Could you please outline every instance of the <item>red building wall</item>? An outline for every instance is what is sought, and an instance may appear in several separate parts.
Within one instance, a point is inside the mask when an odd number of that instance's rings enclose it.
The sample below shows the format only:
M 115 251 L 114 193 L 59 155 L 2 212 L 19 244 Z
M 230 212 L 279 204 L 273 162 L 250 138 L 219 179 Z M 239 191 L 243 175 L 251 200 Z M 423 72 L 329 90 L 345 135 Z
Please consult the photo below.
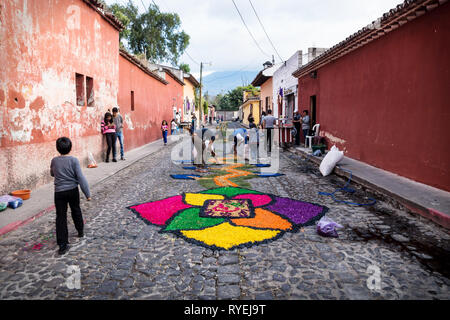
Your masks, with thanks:
M 321 135 L 327 137 L 330 146 L 334 144 L 345 150 L 347 156 L 420 182 L 439 188 L 450 191 L 450 62 L 450 3 L 447 3 L 374 41 L 318 69 L 317 80 L 306 76 L 299 78 L 299 105 L 301 110 L 310 108 L 310 96 L 317 95 L 317 121 L 321 126 Z
M 166 84 L 150 76 L 133 63 L 121 55 L 119 58 L 119 83 L 118 104 L 125 122 L 124 127 L 124 144 L 125 150 L 129 150 L 162 138 L 160 127 L 163 119 L 167 121 L 169 125 L 173 117 L 173 107 L 182 108 L 183 102 L 183 86 L 179 83 L 167 73 L 165 79 L 169 84 Z M 131 110 L 131 91 L 134 91 L 134 111 Z
M 116 105 L 118 86 L 118 70 L 119 30 L 83 0 L 49 0 L 43 1 L 5 0 L 1 2 L 0 19 L 0 120 L 0 193 L 9 192 L 16 188 L 33 188 L 50 181 L 49 167 L 52 157 L 58 155 L 55 146 L 55 140 L 62 136 L 70 137 L 73 142 L 73 155 L 78 157 L 81 162 L 86 161 L 88 150 L 99 158 L 103 147 L 102 137 L 100 133 L 100 121 L 105 110 Z M 94 102 L 92 106 L 77 106 L 76 73 L 93 78 L 94 90 Z

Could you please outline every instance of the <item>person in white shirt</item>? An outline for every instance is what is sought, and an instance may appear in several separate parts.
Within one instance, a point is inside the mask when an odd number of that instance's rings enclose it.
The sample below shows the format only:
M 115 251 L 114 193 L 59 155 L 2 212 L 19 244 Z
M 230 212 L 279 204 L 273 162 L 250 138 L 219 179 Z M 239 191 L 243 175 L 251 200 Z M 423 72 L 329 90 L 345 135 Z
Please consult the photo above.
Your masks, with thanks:
M 171 124 L 171 135 L 175 134 L 173 133 L 176 132 L 177 128 L 177 122 L 176 124 L 175 119 L 172 119 Z
M 272 134 L 275 124 L 276 126 L 276 121 L 278 121 L 278 118 L 276 118 L 273 116 L 272 115 L 272 111 L 270 110 L 268 110 L 268 115 L 264 117 L 263 124 L 263 128 L 266 129 L 267 135 L 267 150 L 270 154 L 272 146 Z

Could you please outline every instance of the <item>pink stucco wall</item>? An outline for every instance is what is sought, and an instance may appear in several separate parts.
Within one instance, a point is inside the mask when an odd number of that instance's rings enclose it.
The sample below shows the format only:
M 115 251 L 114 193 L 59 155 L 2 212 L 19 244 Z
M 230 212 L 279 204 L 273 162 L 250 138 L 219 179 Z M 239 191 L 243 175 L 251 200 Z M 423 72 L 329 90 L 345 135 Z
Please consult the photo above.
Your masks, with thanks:
M 334 143 L 350 157 L 419 182 L 450 191 L 450 137 L 448 128 L 450 120 L 450 90 L 450 3 L 448 2 L 430 12 L 410 22 L 382 37 L 322 67 L 317 70 L 317 80 L 307 75 L 299 78 L 299 108 L 309 110 L 311 96 L 317 96 L 317 121 L 320 125 L 321 135 L 326 137 L 331 147 Z
M 261 99 L 261 111 L 265 111 L 266 112 L 266 114 L 269 109 L 273 109 L 273 81 L 272 77 L 267 80 L 260 86 L 261 90 L 261 95 L 260 93 Z M 268 107 L 266 107 L 266 97 L 268 97 Z
M 124 145 L 125 151 L 138 147 L 158 139 L 162 139 L 162 134 L 160 129 L 162 120 L 166 120 L 169 124 L 173 117 L 173 105 L 180 109 L 183 104 L 183 86 L 168 74 L 165 76 L 166 83 L 161 82 L 147 74 L 137 66 L 121 55 L 119 59 L 119 87 L 118 102 L 124 121 Z M 131 91 L 134 91 L 134 110 L 131 110 Z
M 73 140 L 73 155 L 78 157 L 82 163 L 86 161 L 88 150 L 99 158 L 102 151 L 103 145 L 99 127 L 103 113 L 117 104 L 118 80 L 118 59 L 119 31 L 102 16 L 85 2 L 80 0 L 50 0 L 46 1 L 6 0 L 1 2 L 0 19 L 0 60 L 2 64 L 0 71 L 0 194 L 20 188 L 34 188 L 51 180 L 49 173 L 50 160 L 57 155 L 54 142 L 58 137 L 67 136 Z M 75 72 L 94 78 L 94 105 L 89 107 L 77 105 L 76 96 Z

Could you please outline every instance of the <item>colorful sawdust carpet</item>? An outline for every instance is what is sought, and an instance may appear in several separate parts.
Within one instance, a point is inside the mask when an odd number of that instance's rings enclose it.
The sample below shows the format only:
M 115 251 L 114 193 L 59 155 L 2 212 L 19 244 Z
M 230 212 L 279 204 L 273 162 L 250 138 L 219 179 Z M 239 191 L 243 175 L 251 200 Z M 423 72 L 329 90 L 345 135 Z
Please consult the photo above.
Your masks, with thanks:
M 287 232 L 297 232 L 302 227 L 313 224 L 327 212 L 328 208 L 323 206 L 293 199 L 280 197 L 252 190 L 235 187 L 222 187 L 195 193 L 186 193 L 156 201 L 135 205 L 128 208 L 134 212 L 147 223 L 161 227 L 160 233 L 173 233 L 189 242 L 215 250 L 231 250 L 241 247 L 248 247 L 278 239 Z
M 201 177 L 200 175 L 188 174 L 173 174 L 175 175 L 170 175 L 173 179 L 180 180 L 195 180 Z

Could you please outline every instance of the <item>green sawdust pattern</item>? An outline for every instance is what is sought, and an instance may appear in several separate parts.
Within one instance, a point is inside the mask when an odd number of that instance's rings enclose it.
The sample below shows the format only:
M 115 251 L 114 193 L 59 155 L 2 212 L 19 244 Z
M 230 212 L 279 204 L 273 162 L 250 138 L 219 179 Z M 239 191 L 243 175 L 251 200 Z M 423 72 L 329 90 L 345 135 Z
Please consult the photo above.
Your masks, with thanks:
M 221 170 L 215 170 L 212 174 L 204 176 L 199 180 L 197 180 L 201 186 L 207 189 L 216 188 L 217 186 L 215 182 L 214 183 L 214 178 L 218 176 L 223 176 L 231 173 Z M 259 177 L 251 173 L 251 175 L 233 178 L 229 178 L 229 182 L 230 181 L 236 184 L 240 187 L 247 188 L 251 188 L 251 184 L 247 180 Z M 243 167 L 239 167 L 239 170 L 245 171 L 253 173 L 255 168 L 251 165 L 244 165 Z
M 217 188 L 204 191 L 198 193 L 207 194 L 223 195 L 230 198 L 238 195 L 247 194 L 263 194 L 263 193 L 256 191 L 243 188 L 229 187 L 220 187 L 222 188 Z
M 179 214 L 174 217 L 163 231 L 189 230 L 197 230 L 202 229 L 220 224 L 226 220 L 219 218 L 205 218 L 199 216 L 200 212 L 200 208 L 190 208 L 183 211 Z

